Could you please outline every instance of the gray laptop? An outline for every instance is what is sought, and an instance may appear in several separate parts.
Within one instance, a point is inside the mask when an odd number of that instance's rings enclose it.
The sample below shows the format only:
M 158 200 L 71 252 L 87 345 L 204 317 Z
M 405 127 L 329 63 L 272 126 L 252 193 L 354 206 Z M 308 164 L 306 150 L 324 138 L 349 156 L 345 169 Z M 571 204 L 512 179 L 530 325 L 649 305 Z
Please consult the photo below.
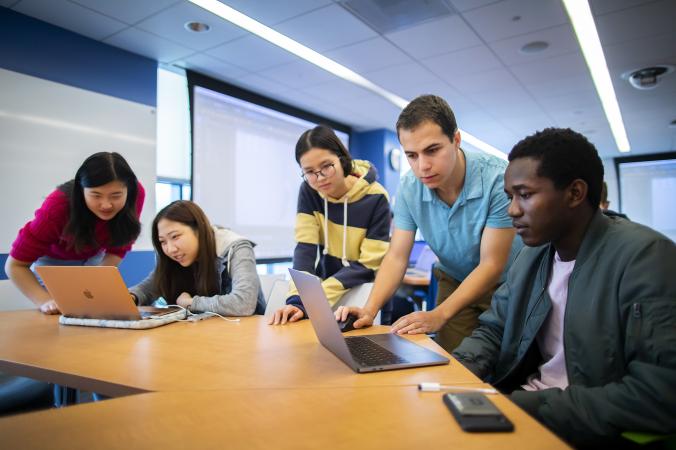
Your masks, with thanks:
M 360 373 L 425 366 L 448 364 L 448 359 L 436 353 L 394 334 L 389 333 L 361 336 L 343 337 L 329 304 L 318 277 L 292 269 L 288 269 L 299 292 L 300 296 L 309 318 L 321 344 L 356 372 Z

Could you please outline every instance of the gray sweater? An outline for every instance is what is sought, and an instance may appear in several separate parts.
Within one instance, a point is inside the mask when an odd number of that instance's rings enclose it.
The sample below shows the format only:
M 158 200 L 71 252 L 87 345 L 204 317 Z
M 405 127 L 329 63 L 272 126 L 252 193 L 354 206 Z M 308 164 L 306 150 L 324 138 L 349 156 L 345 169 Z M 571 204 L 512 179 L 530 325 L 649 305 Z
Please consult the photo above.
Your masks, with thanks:
M 214 312 L 222 315 L 235 316 L 247 316 L 255 313 L 262 314 L 265 308 L 265 304 L 256 269 L 256 263 L 253 248 L 255 244 L 251 241 L 229 230 L 214 226 L 216 253 L 215 269 L 219 274 L 221 281 L 219 294 L 211 297 L 201 296 L 194 296 L 190 311 L 195 312 Z M 155 287 L 155 270 L 145 280 L 130 289 L 137 299 L 139 305 L 149 305 L 160 296 Z M 176 299 L 168 299 L 172 302 Z

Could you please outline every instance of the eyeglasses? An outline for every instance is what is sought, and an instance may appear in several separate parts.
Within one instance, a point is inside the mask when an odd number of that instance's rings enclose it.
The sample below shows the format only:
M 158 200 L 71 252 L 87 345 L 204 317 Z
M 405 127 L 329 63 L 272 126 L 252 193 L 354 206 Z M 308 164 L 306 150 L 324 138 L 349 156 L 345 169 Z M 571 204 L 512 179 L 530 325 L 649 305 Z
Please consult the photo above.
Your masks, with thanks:
M 335 174 L 335 163 L 331 163 L 321 167 L 319 171 L 311 171 L 311 170 L 301 173 L 301 177 L 306 181 L 309 182 L 313 181 L 317 181 L 320 174 L 324 178 L 328 178 Z

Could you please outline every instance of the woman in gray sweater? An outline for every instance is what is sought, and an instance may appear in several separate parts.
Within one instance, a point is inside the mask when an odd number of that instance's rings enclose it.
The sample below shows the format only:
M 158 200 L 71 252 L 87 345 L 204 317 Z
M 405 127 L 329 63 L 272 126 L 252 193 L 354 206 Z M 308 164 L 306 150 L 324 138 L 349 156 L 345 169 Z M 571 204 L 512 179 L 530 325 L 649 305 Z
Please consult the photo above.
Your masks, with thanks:
M 211 225 L 201 208 L 193 202 L 181 200 L 173 202 L 158 213 L 152 224 L 152 240 L 156 253 L 157 263 L 155 269 L 144 281 L 129 290 L 139 305 L 147 305 L 162 296 L 168 304 L 177 304 L 193 312 L 211 312 L 231 316 L 245 316 L 264 313 L 265 305 L 256 268 L 253 242 L 229 230 Z

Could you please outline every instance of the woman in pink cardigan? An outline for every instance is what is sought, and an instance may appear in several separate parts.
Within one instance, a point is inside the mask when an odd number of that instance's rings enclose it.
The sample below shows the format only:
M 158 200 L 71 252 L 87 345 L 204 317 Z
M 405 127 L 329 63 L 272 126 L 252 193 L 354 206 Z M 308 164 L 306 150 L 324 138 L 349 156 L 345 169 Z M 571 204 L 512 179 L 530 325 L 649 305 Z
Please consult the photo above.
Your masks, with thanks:
M 60 313 L 55 303 L 32 269 L 33 265 L 118 265 L 140 233 L 141 225 L 139 219 L 146 193 L 125 159 L 119 153 L 99 152 L 87 158 L 76 173 L 75 178 L 57 187 L 44 201 L 42 205 L 35 213 L 35 217 L 22 228 L 13 244 L 5 266 L 6 273 L 19 290 L 38 306 L 43 313 L 50 314 Z

